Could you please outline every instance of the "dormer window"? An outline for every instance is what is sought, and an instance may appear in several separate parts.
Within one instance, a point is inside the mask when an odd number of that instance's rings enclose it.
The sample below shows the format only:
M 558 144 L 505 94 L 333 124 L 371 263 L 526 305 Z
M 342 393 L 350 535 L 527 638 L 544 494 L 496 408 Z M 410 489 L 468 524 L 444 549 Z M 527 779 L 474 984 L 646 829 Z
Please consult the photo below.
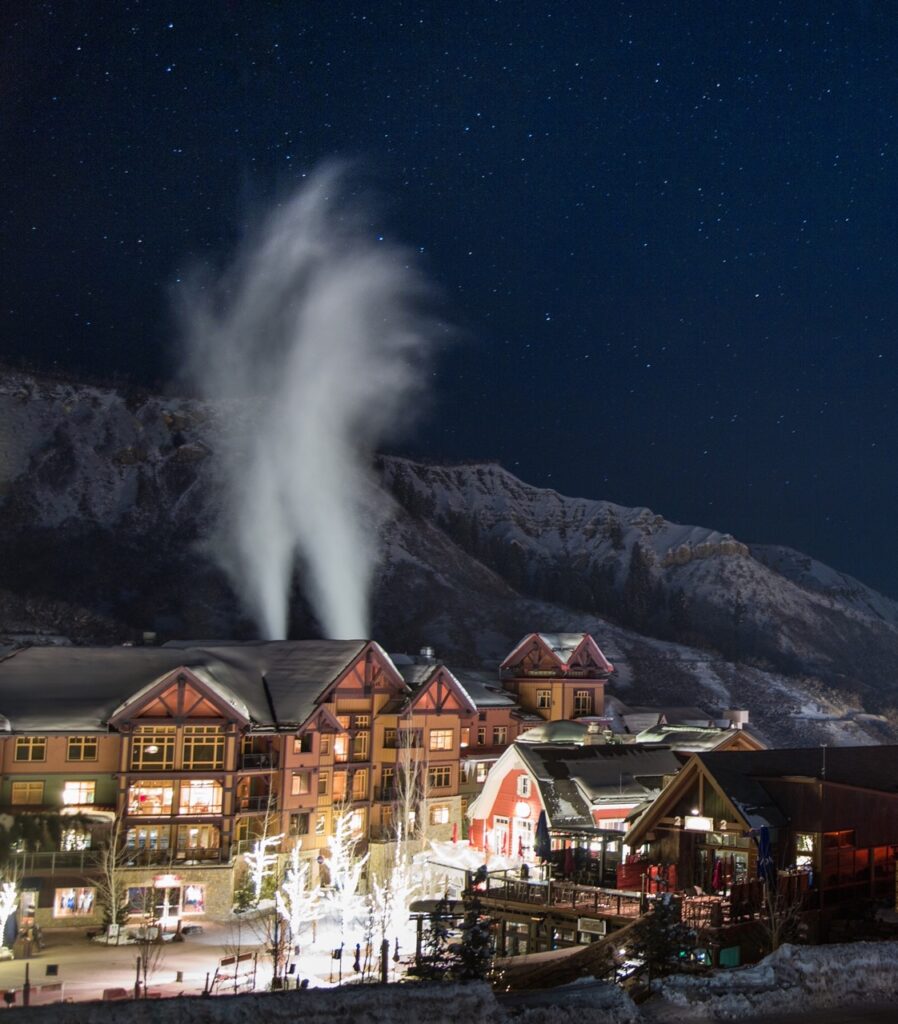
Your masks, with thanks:
M 528 775 L 522 775 L 518 777 L 517 784 L 517 792 L 518 796 L 525 798 L 529 797 L 531 792 L 531 781 Z

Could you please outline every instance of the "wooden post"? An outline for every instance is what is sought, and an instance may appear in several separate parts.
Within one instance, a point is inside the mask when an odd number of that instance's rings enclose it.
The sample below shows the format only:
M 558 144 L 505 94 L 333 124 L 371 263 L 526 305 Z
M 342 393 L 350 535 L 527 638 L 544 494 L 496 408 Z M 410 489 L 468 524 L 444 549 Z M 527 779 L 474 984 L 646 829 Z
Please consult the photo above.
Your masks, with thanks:
M 31 990 L 30 977 L 30 966 L 27 962 L 25 965 L 25 979 L 22 991 L 23 1001 L 23 1006 L 30 1006 L 30 994 Z

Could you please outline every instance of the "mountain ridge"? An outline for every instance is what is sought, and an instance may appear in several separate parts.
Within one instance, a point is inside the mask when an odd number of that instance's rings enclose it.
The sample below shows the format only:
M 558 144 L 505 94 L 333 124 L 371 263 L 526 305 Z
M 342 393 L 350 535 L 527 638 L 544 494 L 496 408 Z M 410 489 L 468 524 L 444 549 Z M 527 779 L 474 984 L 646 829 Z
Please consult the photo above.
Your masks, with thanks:
M 809 742 L 881 741 L 898 735 L 898 604 L 849 576 L 782 545 L 753 545 L 711 528 L 671 523 L 653 511 L 531 487 L 495 462 L 429 463 L 382 454 L 374 464 L 389 514 L 382 528 L 382 558 L 373 593 L 373 634 L 393 650 L 432 644 L 449 664 L 491 666 L 527 631 L 588 629 L 618 666 L 613 685 L 630 702 L 747 706 L 770 739 Z M 39 632 L 69 635 L 77 642 L 122 642 L 148 629 L 166 636 L 228 635 L 247 639 L 255 634 L 224 577 L 209 559 L 203 543 L 216 513 L 220 482 L 215 452 L 217 420 L 247 411 L 158 395 L 125 395 L 113 388 L 0 372 L 0 566 L 0 634 L 15 640 Z M 290 635 L 315 635 L 315 620 L 296 585 Z

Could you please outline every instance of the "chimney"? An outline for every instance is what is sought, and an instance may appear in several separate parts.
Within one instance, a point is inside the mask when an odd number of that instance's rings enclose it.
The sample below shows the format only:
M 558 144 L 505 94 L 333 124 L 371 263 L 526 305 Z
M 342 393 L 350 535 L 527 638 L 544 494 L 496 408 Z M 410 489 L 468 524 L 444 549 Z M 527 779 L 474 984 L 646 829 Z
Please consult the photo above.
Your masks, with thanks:
M 723 718 L 729 722 L 731 728 L 739 730 L 749 723 L 749 711 L 745 709 L 725 709 Z

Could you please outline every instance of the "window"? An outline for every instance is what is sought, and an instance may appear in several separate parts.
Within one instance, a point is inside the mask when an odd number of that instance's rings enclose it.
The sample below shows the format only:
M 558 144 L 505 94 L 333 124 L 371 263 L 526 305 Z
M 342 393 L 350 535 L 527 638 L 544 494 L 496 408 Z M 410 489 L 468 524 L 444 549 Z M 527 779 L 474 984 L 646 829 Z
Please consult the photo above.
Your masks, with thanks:
M 330 755 L 332 747 L 332 738 L 330 734 L 322 734 L 320 740 L 320 755 Z
M 431 729 L 429 739 L 429 749 L 432 751 L 451 750 L 453 747 L 453 733 L 452 729 Z
M 381 771 L 381 799 L 392 799 L 395 795 L 395 769 L 392 767 L 384 767 Z
M 326 813 L 320 813 L 316 816 L 315 825 L 315 836 L 324 836 L 326 833 L 327 818 Z
M 551 708 L 551 689 L 538 689 L 536 692 L 536 705 L 538 709 L 547 709 Z
M 460 730 L 460 748 L 468 747 L 470 743 L 470 726 L 462 726 Z
M 63 852 L 73 852 L 87 850 L 91 848 L 91 834 L 74 828 L 67 828 L 62 831 L 60 839 L 60 850 Z
M 220 845 L 220 834 L 217 827 L 210 825 L 191 825 L 189 826 L 179 826 L 177 834 L 177 848 L 182 851 L 199 850 L 217 850 Z
M 310 753 L 313 749 L 313 733 L 308 732 L 299 737 L 295 737 L 293 741 L 293 754 Z
M 493 745 L 503 745 L 507 743 L 507 726 L 497 726 L 493 728 Z
M 43 803 L 44 781 L 30 781 L 28 782 L 13 782 L 11 788 L 11 801 L 12 805 L 25 804 L 38 805 Z
M 337 763 L 346 763 L 349 759 L 349 753 L 350 739 L 348 733 L 342 733 L 335 736 L 334 743 L 334 761 Z
M 489 768 L 489 764 L 486 762 L 477 762 L 475 768 L 475 779 L 477 783 L 484 783 L 487 779 Z
M 212 780 L 192 780 L 187 782 L 181 782 L 180 790 L 179 813 L 192 815 L 207 814 L 221 814 L 222 810 L 223 788 L 220 782 Z
M 193 884 L 189 884 L 184 887 L 182 909 L 184 914 L 203 914 L 205 910 L 204 895 L 204 886 Z
M 449 809 L 448 805 L 432 805 L 430 808 L 430 825 L 444 825 L 449 823 Z
M 96 783 L 95 781 L 65 781 L 62 793 L 62 802 L 66 805 L 81 805 L 94 804 Z
M 169 847 L 169 828 L 165 826 L 139 826 L 128 830 L 126 840 L 127 849 L 134 850 L 166 851 Z
M 592 691 L 588 690 L 576 690 L 574 696 L 574 712 L 575 716 L 591 715 L 593 703 L 592 698 Z
M 354 728 L 360 730 L 366 730 L 370 728 L 370 715 L 366 714 L 359 714 L 354 716 Z
M 399 730 L 399 745 L 403 748 L 407 749 L 412 748 L 421 748 L 423 745 L 423 730 L 419 728 L 403 728 Z
M 172 770 L 174 765 L 175 727 L 137 727 L 131 741 L 131 769 L 149 769 Z
M 384 747 L 387 749 L 397 749 L 397 729 L 393 728 L 385 728 L 384 733 Z
M 347 772 L 343 771 L 334 771 L 333 780 L 332 800 L 337 803 L 345 801 L 347 793 Z
M 352 784 L 351 791 L 353 800 L 363 800 L 367 799 L 368 793 L 368 773 L 366 769 L 362 769 L 352 773 Z
M 95 898 L 95 888 L 59 888 L 55 890 L 53 917 L 57 918 L 81 916 L 89 916 L 93 914 Z
M 20 762 L 25 761 L 44 761 L 46 758 L 46 748 L 47 742 L 46 737 L 37 737 L 25 736 L 27 737 L 16 737 L 15 754 L 15 760 Z
M 352 738 L 351 748 L 353 761 L 367 761 L 369 754 L 369 739 L 370 733 L 367 731 L 356 733 Z
M 305 836 L 309 835 L 310 816 L 309 812 L 301 812 L 290 815 L 289 832 L 290 836 Z
M 74 736 L 68 738 L 66 759 L 70 761 L 93 761 L 97 760 L 98 754 L 98 738 L 93 736 Z
M 294 772 L 292 776 L 291 795 L 304 795 L 310 793 L 311 772 Z
M 518 795 L 525 798 L 530 796 L 531 786 L 531 781 L 528 775 L 520 775 L 517 780 L 517 791 Z
M 442 788 L 447 788 L 451 786 L 451 766 L 433 766 L 428 769 L 428 786 L 433 789 Z
M 173 783 L 165 782 L 146 781 L 134 783 L 129 789 L 128 814 L 135 815 L 155 816 L 171 814 L 174 789 Z
M 365 831 L 366 823 L 366 812 L 364 808 L 359 808 L 352 811 L 350 818 L 350 830 L 352 835 L 358 835 Z
M 329 773 L 325 771 L 320 771 L 318 778 L 318 796 L 327 796 L 328 792 L 329 778 Z
M 486 742 L 486 727 L 477 727 L 477 744 L 483 746 Z
M 185 726 L 182 747 L 183 769 L 215 770 L 224 768 L 224 748 L 225 738 L 220 726 Z

